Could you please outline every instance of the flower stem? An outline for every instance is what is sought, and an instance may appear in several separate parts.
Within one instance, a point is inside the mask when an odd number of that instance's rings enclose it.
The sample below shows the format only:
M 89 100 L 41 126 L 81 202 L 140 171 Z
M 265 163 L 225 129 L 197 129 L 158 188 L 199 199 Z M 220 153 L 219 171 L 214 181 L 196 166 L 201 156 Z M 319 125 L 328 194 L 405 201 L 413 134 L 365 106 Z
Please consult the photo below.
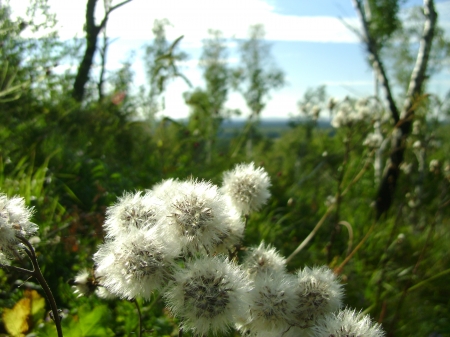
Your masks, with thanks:
M 37 280 L 41 286 L 50 304 L 53 315 L 53 319 L 57 330 L 58 337 L 63 337 L 61 322 L 56 303 L 52 293 L 40 269 L 33 246 L 31 244 L 28 240 L 21 236 L 17 236 L 18 240 L 22 242 L 26 247 L 25 251 L 29 257 L 31 262 L 33 266 L 33 270 L 27 274 L 34 276 Z
M 327 211 L 322 217 L 311 232 L 296 249 L 286 260 L 286 264 L 290 262 L 294 256 L 298 254 L 309 242 L 314 236 L 320 228 L 325 221 L 328 216 L 332 211 L 334 208 L 334 204 L 327 209 Z
M 140 307 L 136 299 L 133 299 L 132 302 L 134 303 L 138 313 L 139 321 L 139 328 L 138 337 L 141 337 L 142 335 L 143 328 L 142 323 L 142 317 Z

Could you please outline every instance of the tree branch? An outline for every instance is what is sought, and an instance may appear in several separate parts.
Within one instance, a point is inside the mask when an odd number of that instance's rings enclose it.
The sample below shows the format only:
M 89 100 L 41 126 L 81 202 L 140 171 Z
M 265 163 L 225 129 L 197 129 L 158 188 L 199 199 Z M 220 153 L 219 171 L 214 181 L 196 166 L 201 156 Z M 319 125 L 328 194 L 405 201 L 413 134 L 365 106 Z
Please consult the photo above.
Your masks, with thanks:
M 110 13 L 114 11 L 116 9 L 132 1 L 133 0 L 126 0 L 114 6 L 113 6 L 106 12 L 104 17 L 99 26 L 98 25 L 99 29 L 105 28 L 104 27 L 108 19 Z
M 400 118 L 398 109 L 393 98 L 388 78 L 387 77 L 386 72 L 379 56 L 377 44 L 371 33 L 369 29 L 369 22 L 368 22 L 364 11 L 363 6 L 360 0 L 353 0 L 354 6 L 362 24 L 363 31 L 362 33 L 363 41 L 366 45 L 369 56 L 369 59 L 376 73 L 385 95 L 385 99 L 386 99 L 388 103 L 388 107 L 395 122 L 397 123 Z

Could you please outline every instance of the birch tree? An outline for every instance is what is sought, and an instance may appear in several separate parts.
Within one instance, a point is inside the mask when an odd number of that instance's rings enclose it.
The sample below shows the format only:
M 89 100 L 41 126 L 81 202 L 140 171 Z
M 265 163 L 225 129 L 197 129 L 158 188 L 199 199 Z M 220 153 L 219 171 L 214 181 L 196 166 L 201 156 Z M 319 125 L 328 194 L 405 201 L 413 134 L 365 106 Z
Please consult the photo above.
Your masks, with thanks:
M 414 67 L 409 77 L 409 84 L 402 104 L 397 103 L 394 98 L 391 83 L 388 77 L 385 65 L 381 56 L 381 50 L 385 42 L 397 28 L 397 26 L 385 26 L 377 27 L 376 22 L 381 23 L 381 10 L 375 6 L 387 1 L 383 0 L 372 0 L 365 3 L 363 0 L 352 0 L 362 26 L 360 37 L 366 48 L 369 60 L 376 74 L 377 79 L 383 92 L 383 97 L 386 102 L 387 108 L 395 124 L 392 136 L 390 157 L 377 191 L 376 200 L 376 214 L 377 219 L 388 210 L 392 204 L 395 190 L 400 172 L 400 166 L 403 161 L 406 145 L 406 141 L 411 131 L 412 124 L 418 104 L 423 97 L 431 49 L 436 30 L 437 14 L 433 0 L 424 0 L 423 5 L 424 23 Z M 398 8 L 399 1 L 392 1 L 391 6 L 381 8 L 393 9 L 387 13 L 398 23 Z M 380 13 L 379 17 L 373 14 Z M 384 22 L 390 23 L 385 18 Z M 392 8 L 392 4 L 397 7 Z

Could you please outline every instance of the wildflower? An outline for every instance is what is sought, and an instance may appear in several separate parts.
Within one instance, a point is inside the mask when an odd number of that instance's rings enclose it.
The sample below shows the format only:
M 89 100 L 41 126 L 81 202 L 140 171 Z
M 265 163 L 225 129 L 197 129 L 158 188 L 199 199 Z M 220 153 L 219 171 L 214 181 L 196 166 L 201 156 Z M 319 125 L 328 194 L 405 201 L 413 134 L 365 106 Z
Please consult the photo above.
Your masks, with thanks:
M 127 193 L 120 197 L 117 203 L 112 206 L 107 208 L 106 215 L 106 219 L 104 225 L 107 237 L 117 237 L 138 229 L 148 229 L 154 226 L 156 222 L 155 209 L 157 206 L 156 199 L 152 197 L 151 193 L 142 194 L 142 192 L 138 192 L 133 194 Z
M 74 293 L 79 295 L 78 296 L 78 297 L 90 295 L 97 288 L 95 280 L 87 269 L 83 269 L 76 275 L 72 283 L 72 288 L 74 289 Z
M 98 251 L 94 255 L 94 260 L 96 264 L 96 274 L 99 274 L 98 282 L 109 291 L 119 297 L 129 299 L 133 299 L 140 295 L 145 299 L 149 299 L 153 291 L 162 289 L 166 284 L 172 272 L 172 268 L 179 251 L 176 246 L 172 245 L 156 233 L 155 229 L 144 234 L 131 233 L 115 240 L 108 241 L 100 247 Z
M 325 200 L 324 203 L 326 207 L 330 207 L 335 204 L 336 204 L 337 200 L 335 196 L 331 195 L 328 195 Z
M 217 244 L 219 244 L 228 233 L 227 224 L 233 223 L 225 198 L 219 192 L 217 187 L 208 182 L 190 180 L 192 181 L 166 183 L 165 194 L 160 187 L 156 194 L 162 201 L 162 205 L 158 211 L 158 216 L 159 220 L 158 224 L 167 236 L 174 238 L 178 241 L 184 252 L 194 253 L 206 248 L 207 253 L 211 252 Z
M 280 255 L 275 249 L 269 245 L 266 246 L 264 242 L 260 242 L 262 243 L 257 247 L 250 248 L 247 253 L 243 261 L 243 266 L 247 271 L 249 275 L 253 278 L 257 275 L 264 274 L 285 273 L 286 269 L 286 262 L 285 258 Z
M 400 170 L 401 170 L 407 175 L 409 175 L 412 171 L 412 163 L 410 163 L 402 162 L 400 166 Z
M 117 298 L 117 296 L 112 293 L 106 288 L 102 286 L 98 286 L 95 291 L 96 296 L 102 299 L 108 300 L 112 300 Z
M 382 135 L 379 133 L 369 133 L 365 139 L 363 143 L 363 145 L 367 146 L 370 148 L 376 148 L 380 147 L 383 140 Z
M 243 214 L 247 215 L 254 211 L 259 210 L 267 201 L 270 196 L 270 193 L 268 189 L 270 186 L 270 180 L 265 170 L 261 167 L 255 168 L 253 161 L 251 164 L 241 164 L 236 166 L 234 170 L 225 172 L 223 178 L 223 184 L 221 191 L 230 198 L 232 205 Z
M 331 122 L 331 125 L 335 128 L 339 128 L 345 126 L 349 123 L 349 119 L 348 117 L 350 114 L 350 106 L 347 104 L 341 104 L 340 108 L 334 116 Z
M 328 337 L 332 336 L 337 337 L 357 336 L 372 337 L 381 337 L 385 336 L 384 332 L 381 327 L 381 325 L 373 322 L 368 315 L 363 316 L 359 313 L 357 313 L 353 310 L 346 309 L 340 311 L 336 314 L 329 314 L 319 320 L 317 325 L 311 328 L 313 332 L 312 337 Z
M 244 236 L 245 225 L 239 212 L 233 207 L 230 204 L 228 208 L 228 214 L 229 216 L 226 222 L 223 223 L 226 231 L 219 237 L 219 241 L 216 246 L 214 250 L 215 254 L 222 253 L 226 254 L 230 252 L 235 247 L 239 246 Z
M 327 267 L 315 267 L 311 269 L 307 267 L 297 273 L 297 280 L 295 286 L 296 306 L 293 313 L 296 319 L 291 324 L 302 328 L 310 328 L 318 318 L 328 313 L 339 309 L 341 305 L 343 294 L 342 286 L 338 281 L 332 271 Z
M 250 290 L 248 282 L 239 267 L 220 257 L 205 257 L 188 262 L 185 269 L 180 269 L 174 274 L 173 281 L 170 285 L 165 295 L 169 307 L 173 314 L 181 319 L 183 328 L 192 330 L 195 335 L 207 335 L 209 331 L 214 334 L 227 331 L 234 322 L 236 317 L 246 316 L 246 303 L 244 303 L 245 294 Z
M 17 236 L 26 238 L 37 232 L 38 226 L 31 222 L 30 219 L 33 213 L 33 209 L 26 207 L 24 198 L 18 197 L 8 198 L 5 194 L 0 194 L 0 251 L 7 257 L 17 254 L 17 249 L 19 248 Z
M 250 311 L 250 315 L 247 323 L 240 327 L 240 330 L 248 329 L 253 334 L 258 336 L 263 332 L 271 332 L 279 334 L 289 328 L 289 323 L 292 319 L 292 313 L 295 307 L 295 297 L 293 279 L 290 275 L 283 273 L 277 273 L 275 274 L 259 274 L 254 281 L 254 287 L 249 294 Z
M 429 167 L 429 171 L 433 173 L 435 173 L 439 172 L 439 169 L 440 165 L 439 160 L 435 159 L 434 159 L 430 161 Z
M 413 129 L 412 132 L 413 135 L 419 135 L 421 130 L 421 124 L 420 120 L 416 120 L 413 122 L 412 129 Z

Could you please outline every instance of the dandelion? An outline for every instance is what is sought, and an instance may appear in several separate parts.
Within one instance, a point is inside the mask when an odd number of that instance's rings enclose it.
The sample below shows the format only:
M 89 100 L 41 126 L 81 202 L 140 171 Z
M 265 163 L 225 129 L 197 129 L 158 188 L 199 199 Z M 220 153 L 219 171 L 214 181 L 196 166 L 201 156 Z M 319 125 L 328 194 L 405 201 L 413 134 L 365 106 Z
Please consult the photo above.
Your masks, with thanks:
M 338 281 L 332 271 L 328 267 L 324 267 L 305 268 L 297 273 L 297 280 L 295 286 L 296 306 L 293 313 L 296 319 L 291 323 L 301 328 L 310 328 L 318 318 L 328 313 L 339 309 L 341 305 L 343 294 L 342 286 Z
M 143 235 L 132 233 L 117 239 L 109 241 L 102 245 L 94 256 L 94 260 L 96 264 L 96 274 L 99 274 L 98 282 L 109 291 L 119 297 L 131 300 L 139 296 L 145 299 L 149 299 L 154 290 L 161 290 L 166 284 L 171 275 L 174 264 L 174 259 L 178 256 L 179 249 L 175 246 L 166 241 L 153 230 Z
M 253 334 L 258 336 L 263 332 L 267 332 L 280 333 L 287 330 L 290 325 L 289 323 L 292 319 L 292 313 L 295 307 L 295 298 L 293 278 L 289 275 L 284 273 L 259 275 L 254 279 L 254 287 L 249 294 L 250 311 L 250 315 L 247 323 L 240 327 L 240 330 L 245 331 L 246 328 Z
M 246 316 L 247 306 L 243 299 L 250 289 L 249 284 L 239 267 L 220 257 L 204 257 L 187 263 L 185 269 L 179 269 L 174 275 L 174 280 L 169 287 L 165 295 L 169 307 L 173 314 L 181 319 L 183 328 L 192 330 L 195 335 L 206 335 L 210 332 L 215 334 L 219 332 L 225 333 L 238 317 Z
M 162 193 L 161 187 L 157 192 L 158 197 L 162 199 L 162 205 L 158 211 L 159 220 L 158 225 L 165 234 L 177 240 L 185 253 L 196 253 L 204 249 L 209 253 L 213 251 L 216 245 L 223 241 L 223 237 L 228 235 L 227 224 L 233 223 L 225 198 L 219 192 L 216 186 L 208 182 L 192 180 L 178 183 L 172 182 L 166 184 L 166 192 Z
M 127 193 L 120 197 L 117 203 L 112 206 L 107 208 L 106 215 L 106 219 L 104 225 L 107 237 L 117 237 L 128 233 L 135 230 L 145 229 L 149 229 L 154 226 L 156 222 L 155 211 L 157 204 L 156 199 L 148 192 L 143 195 L 141 191 L 133 194 Z
M 253 161 L 251 164 L 241 164 L 236 166 L 234 170 L 225 172 L 223 178 L 223 184 L 221 191 L 230 198 L 232 205 L 243 214 L 247 215 L 254 211 L 258 211 L 267 201 L 270 196 L 270 193 L 268 189 L 271 186 L 269 177 L 265 170 L 261 167 L 255 168 Z
M 0 252 L 3 252 L 5 258 L 12 255 L 16 255 L 19 248 L 17 236 L 27 238 L 35 233 L 37 233 L 38 226 L 30 221 L 34 209 L 26 207 L 24 198 L 18 197 L 9 198 L 4 194 L 0 194 Z
M 280 255 L 275 249 L 269 245 L 266 246 L 262 241 L 258 247 L 254 247 L 249 249 L 243 261 L 243 266 L 247 271 L 252 278 L 256 277 L 256 275 L 281 273 L 282 274 L 286 272 L 286 262 L 285 258 Z
M 350 309 L 340 310 L 337 314 L 329 314 L 319 320 L 317 325 L 311 328 L 313 332 L 312 337 L 331 337 L 329 336 L 338 337 L 358 336 L 371 337 L 381 337 L 385 336 L 384 332 L 381 327 L 381 325 L 373 322 L 368 315 L 362 315 Z

